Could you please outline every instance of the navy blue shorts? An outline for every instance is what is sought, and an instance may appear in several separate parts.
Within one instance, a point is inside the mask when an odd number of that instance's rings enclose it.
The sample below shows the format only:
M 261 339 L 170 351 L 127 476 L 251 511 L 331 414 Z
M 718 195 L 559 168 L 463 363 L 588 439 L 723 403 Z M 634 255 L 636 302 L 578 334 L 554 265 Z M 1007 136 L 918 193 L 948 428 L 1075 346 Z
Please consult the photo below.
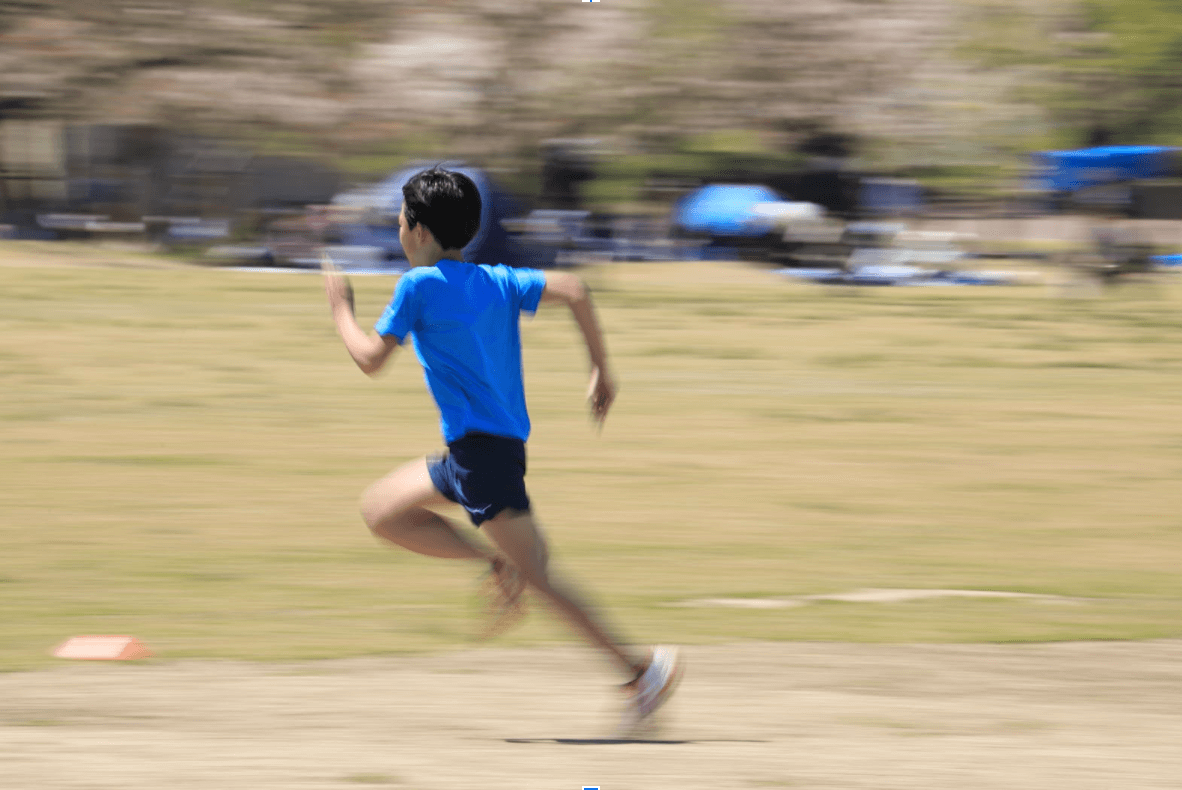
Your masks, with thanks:
M 438 457 L 429 458 L 428 465 L 429 475 L 437 490 L 448 499 L 464 507 L 476 527 L 507 509 L 530 511 L 530 503 L 524 484 L 526 465 L 525 443 L 521 440 L 471 431 L 448 445 L 448 452 Z

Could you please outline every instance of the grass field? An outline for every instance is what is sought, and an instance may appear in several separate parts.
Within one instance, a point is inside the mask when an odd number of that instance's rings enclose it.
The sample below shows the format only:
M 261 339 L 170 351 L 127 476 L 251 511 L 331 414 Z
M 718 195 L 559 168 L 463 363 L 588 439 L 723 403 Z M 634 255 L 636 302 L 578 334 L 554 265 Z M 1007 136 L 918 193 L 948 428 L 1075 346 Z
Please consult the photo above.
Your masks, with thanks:
M 1044 288 L 826 289 L 784 281 L 767 272 L 725 264 L 620 264 L 589 270 L 623 392 L 599 437 L 584 416 L 585 356 L 570 316 L 546 306 L 523 330 L 532 418 L 529 488 L 554 543 L 555 562 L 582 582 L 626 635 L 690 643 L 769 639 L 884 641 L 1016 641 L 1182 637 L 1182 281 L 1169 277 L 1092 298 L 1059 298 Z M 362 526 L 355 504 L 364 485 L 402 461 L 439 448 L 438 420 L 415 359 L 403 353 L 377 382 L 356 371 L 333 332 L 317 276 L 243 273 L 183 266 L 135 253 L 81 246 L 4 243 L 0 250 L 0 620 L 0 669 L 45 666 L 53 646 L 74 633 L 134 633 L 162 656 L 288 659 L 443 650 L 471 642 L 474 568 L 379 547 Z M 689 599 L 812 595 L 873 587 L 1002 590 L 1065 596 L 1074 601 L 947 598 L 892 604 L 822 602 L 783 610 L 670 606 Z M 394 284 L 393 278 L 356 278 L 362 323 L 376 318 Z M 572 638 L 550 617 L 535 617 L 504 645 L 552 644 Z

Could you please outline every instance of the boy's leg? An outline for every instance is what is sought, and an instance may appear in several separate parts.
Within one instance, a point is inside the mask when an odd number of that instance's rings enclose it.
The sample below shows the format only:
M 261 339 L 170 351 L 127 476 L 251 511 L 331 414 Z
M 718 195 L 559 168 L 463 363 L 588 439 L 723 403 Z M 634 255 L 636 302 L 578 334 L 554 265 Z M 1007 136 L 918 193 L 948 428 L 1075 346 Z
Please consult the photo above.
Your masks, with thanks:
M 548 551 L 545 540 L 531 515 L 522 511 L 504 510 L 496 517 L 482 524 L 482 529 L 523 576 L 526 582 L 532 586 L 566 619 L 591 642 L 608 653 L 630 678 L 645 669 L 646 661 L 628 655 L 620 643 L 607 634 L 603 626 L 593 615 L 589 606 L 580 600 L 567 584 L 557 581 L 550 576 L 548 569 Z
M 425 457 L 408 463 L 375 482 L 362 495 L 361 512 L 368 527 L 378 537 L 420 554 L 439 558 L 492 560 L 494 553 L 472 540 L 449 521 L 426 507 L 445 504 L 449 501 L 439 493 L 429 475 Z

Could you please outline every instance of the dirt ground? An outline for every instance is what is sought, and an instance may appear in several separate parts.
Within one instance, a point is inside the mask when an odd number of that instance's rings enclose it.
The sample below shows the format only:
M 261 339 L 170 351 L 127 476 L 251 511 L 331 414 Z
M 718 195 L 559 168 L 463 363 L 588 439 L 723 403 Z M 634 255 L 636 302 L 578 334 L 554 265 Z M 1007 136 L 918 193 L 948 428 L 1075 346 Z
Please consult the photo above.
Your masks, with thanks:
M 592 785 L 608 790 L 751 788 L 904 788 L 908 790 L 1182 788 L 1182 641 L 1016 645 L 862 645 L 815 643 L 754 643 L 688 648 L 686 681 L 665 711 L 659 730 L 633 741 L 615 740 L 614 679 L 597 657 L 575 646 L 536 650 L 480 649 L 435 656 L 279 664 L 151 660 L 137 663 L 65 662 L 59 669 L 0 675 L 0 786 L 8 790 L 57 790 L 65 788 L 311 790 L 368 786 L 433 790 L 577 790 Z

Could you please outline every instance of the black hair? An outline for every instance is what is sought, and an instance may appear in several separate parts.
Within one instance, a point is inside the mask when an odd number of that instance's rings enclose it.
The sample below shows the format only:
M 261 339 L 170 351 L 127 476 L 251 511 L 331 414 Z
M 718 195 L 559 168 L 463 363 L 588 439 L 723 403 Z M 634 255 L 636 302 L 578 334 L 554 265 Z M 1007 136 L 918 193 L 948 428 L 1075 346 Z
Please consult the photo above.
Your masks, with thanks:
M 474 182 L 464 174 L 437 166 L 413 176 L 402 188 L 405 204 L 405 212 L 408 229 L 414 229 L 420 222 L 429 230 L 443 250 L 462 249 L 473 239 L 479 229 L 482 204 L 480 195 Z

